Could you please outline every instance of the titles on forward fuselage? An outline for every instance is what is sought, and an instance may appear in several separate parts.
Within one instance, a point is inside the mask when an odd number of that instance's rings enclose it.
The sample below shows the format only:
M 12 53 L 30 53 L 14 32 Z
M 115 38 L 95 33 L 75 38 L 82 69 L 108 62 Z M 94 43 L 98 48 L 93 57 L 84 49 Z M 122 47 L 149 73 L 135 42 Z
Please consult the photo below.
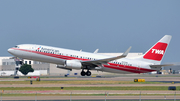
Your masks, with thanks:
M 59 54 L 59 50 L 57 50 L 46 48 L 41 47 L 41 48 L 37 50 L 42 51 L 49 53 L 53 53 L 52 52 L 56 54 Z

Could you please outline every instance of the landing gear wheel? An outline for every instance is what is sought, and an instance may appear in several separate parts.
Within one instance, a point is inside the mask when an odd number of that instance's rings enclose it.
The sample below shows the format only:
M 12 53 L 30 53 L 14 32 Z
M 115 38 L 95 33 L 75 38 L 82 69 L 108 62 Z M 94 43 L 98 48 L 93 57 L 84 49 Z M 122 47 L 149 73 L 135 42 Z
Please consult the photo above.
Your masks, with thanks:
M 83 70 L 81 73 L 81 76 L 85 76 L 86 74 L 85 70 L 84 72 Z
M 86 73 L 87 76 L 91 76 L 91 72 L 88 70 Z

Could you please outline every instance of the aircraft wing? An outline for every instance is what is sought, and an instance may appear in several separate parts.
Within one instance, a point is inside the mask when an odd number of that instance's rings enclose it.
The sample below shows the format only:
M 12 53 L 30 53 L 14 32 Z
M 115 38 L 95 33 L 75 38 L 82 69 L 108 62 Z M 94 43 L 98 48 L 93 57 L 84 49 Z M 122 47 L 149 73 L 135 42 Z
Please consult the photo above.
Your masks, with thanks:
M 156 70 L 161 70 L 162 67 L 169 66 L 173 66 L 175 64 L 163 64 L 161 65 L 150 65 L 151 69 Z
M 97 65 L 106 64 L 110 61 L 116 60 L 119 59 L 126 57 L 129 52 L 131 48 L 130 46 L 122 55 L 115 57 L 108 58 L 95 60 L 86 61 L 82 61 L 80 62 L 84 65 Z

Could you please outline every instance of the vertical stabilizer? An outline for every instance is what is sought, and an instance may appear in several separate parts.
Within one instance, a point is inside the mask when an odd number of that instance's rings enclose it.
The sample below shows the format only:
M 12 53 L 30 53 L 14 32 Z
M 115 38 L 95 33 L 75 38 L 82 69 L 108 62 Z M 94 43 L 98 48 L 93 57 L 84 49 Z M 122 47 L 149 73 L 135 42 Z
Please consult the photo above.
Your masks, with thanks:
M 153 46 L 145 53 L 141 59 L 143 59 L 143 61 L 152 62 L 153 63 L 160 64 L 162 60 L 164 55 L 165 55 L 166 50 L 169 44 L 172 37 L 173 36 L 167 35 L 166 35 L 162 38 Z

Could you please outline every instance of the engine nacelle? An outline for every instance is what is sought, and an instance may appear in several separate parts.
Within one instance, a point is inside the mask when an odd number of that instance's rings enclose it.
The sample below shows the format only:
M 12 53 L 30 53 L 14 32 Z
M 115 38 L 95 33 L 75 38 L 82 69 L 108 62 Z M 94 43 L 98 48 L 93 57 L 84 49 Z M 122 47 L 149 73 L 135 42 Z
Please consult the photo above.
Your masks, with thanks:
M 82 65 L 80 61 L 78 60 L 68 60 L 65 62 L 65 66 L 66 68 L 75 69 L 81 69 L 82 67 Z

